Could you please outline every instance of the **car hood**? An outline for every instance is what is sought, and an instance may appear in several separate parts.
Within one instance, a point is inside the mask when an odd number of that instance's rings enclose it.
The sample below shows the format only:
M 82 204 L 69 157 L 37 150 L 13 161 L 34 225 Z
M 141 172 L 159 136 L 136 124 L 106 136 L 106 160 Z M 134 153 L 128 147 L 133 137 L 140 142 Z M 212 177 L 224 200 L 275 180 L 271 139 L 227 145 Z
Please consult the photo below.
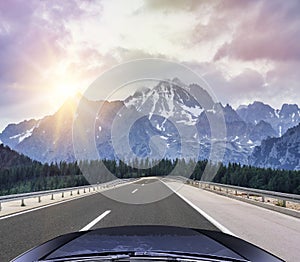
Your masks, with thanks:
M 126 226 L 120 227 L 102 228 L 90 231 L 72 233 L 58 237 L 41 245 L 18 257 L 15 261 L 29 261 L 43 259 L 52 259 L 60 257 L 67 257 L 79 255 L 101 254 L 109 252 L 113 253 L 132 252 L 151 252 L 155 251 L 166 252 L 181 252 L 187 254 L 200 254 L 237 259 L 245 259 L 253 261 L 282 261 L 277 258 L 255 246 L 238 238 L 219 232 L 187 228 L 164 226 Z

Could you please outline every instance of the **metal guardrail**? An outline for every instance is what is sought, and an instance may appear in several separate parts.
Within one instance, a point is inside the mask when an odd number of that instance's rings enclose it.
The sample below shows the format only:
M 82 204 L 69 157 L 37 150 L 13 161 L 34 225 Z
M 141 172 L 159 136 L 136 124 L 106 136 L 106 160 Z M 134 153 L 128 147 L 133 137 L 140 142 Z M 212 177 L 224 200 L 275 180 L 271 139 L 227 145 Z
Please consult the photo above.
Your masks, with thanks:
M 234 190 L 236 196 L 238 192 L 243 192 L 247 193 L 247 197 L 249 198 L 250 194 L 262 197 L 262 202 L 264 202 L 264 197 L 274 198 L 279 200 L 293 202 L 300 203 L 300 195 L 294 194 L 284 193 L 266 190 L 265 190 L 250 188 L 235 186 L 227 185 L 216 183 L 200 181 L 197 181 L 201 184 L 205 186 L 206 184 L 209 188 L 212 187 L 218 187 L 222 189 L 222 188 L 230 190 Z
M 201 188 L 206 189 L 223 191 L 227 194 L 231 193 L 228 191 L 233 191 L 235 196 L 239 194 L 237 193 L 246 193 L 246 197 L 250 199 L 250 196 L 254 196 L 261 197 L 261 201 L 265 203 L 265 198 L 270 198 L 283 201 L 282 202 L 282 206 L 285 207 L 286 205 L 286 201 L 290 202 L 299 203 L 300 203 L 300 195 L 294 194 L 284 193 L 272 191 L 258 189 L 242 187 L 223 184 L 203 181 L 194 180 L 183 177 L 178 177 L 172 176 L 173 179 L 179 180 L 186 183 L 198 186 Z M 170 177 L 167 178 L 171 178 L 171 175 Z
M 54 195 L 62 193 L 61 197 L 63 198 L 65 193 L 70 192 L 71 197 L 72 196 L 74 191 L 74 193 L 79 195 L 81 190 L 83 190 L 83 193 L 86 193 L 88 189 L 89 192 L 107 188 L 121 184 L 131 181 L 133 179 L 117 179 L 115 180 L 100 184 L 89 185 L 76 187 L 66 188 L 57 189 L 44 191 L 39 191 L 27 193 L 19 194 L 14 194 L 10 195 L 0 196 L 0 212 L 1 210 L 1 203 L 6 202 L 18 200 L 21 200 L 21 206 L 25 206 L 25 199 L 33 198 L 37 197 L 38 198 L 38 202 L 41 202 L 41 197 L 43 196 L 47 196 L 51 195 L 51 200 L 54 200 Z

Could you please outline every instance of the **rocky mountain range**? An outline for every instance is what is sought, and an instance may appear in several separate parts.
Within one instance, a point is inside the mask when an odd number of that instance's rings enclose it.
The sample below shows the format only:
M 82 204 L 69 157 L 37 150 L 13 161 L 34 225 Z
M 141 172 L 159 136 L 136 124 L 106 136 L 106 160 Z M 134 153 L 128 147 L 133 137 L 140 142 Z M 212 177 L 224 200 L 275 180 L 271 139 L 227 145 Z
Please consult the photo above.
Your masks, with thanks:
M 261 145 L 255 148 L 249 160 L 249 163 L 255 166 L 262 167 L 268 167 L 277 169 L 300 170 L 300 123 L 294 127 L 287 130 L 287 132 L 280 137 L 275 137 L 266 139 L 262 141 Z
M 267 166 L 268 159 L 263 160 L 257 147 L 269 141 L 268 137 L 283 138 L 285 132 L 290 133 L 289 129 L 300 122 L 300 108 L 296 105 L 284 104 L 281 109 L 275 109 L 261 102 L 256 102 L 246 106 L 240 106 L 236 111 L 228 104 L 224 106 L 219 103 L 215 103 L 207 92 L 196 84 L 185 85 L 176 79 L 159 82 L 154 88 L 142 88 L 123 101 L 91 101 L 80 95 L 71 98 L 54 114 L 39 120 L 24 121 L 18 124 L 9 124 L 0 135 L 2 143 L 21 153 L 41 162 L 57 162 L 64 160 L 71 162 L 77 159 L 92 159 L 96 157 L 105 158 L 134 159 L 135 157 L 159 159 L 163 157 L 173 158 L 180 157 L 204 159 L 209 158 L 213 147 L 217 147 L 219 152 L 224 152 L 223 163 L 237 162 L 262 166 Z M 284 167 L 294 169 L 300 166 L 287 163 Z M 95 150 L 91 154 L 90 149 L 91 144 L 95 144 Z M 299 148 L 291 152 L 296 152 L 294 157 L 298 157 Z M 294 158 L 289 155 L 284 161 L 290 161 Z M 261 152 L 268 152 L 261 149 Z
M 295 104 L 283 104 L 281 109 L 274 109 L 270 106 L 261 102 L 255 102 L 247 106 L 240 106 L 237 110 L 238 115 L 246 122 L 249 123 L 256 124 L 260 121 L 264 121 L 270 124 L 275 131 L 278 137 L 286 132 L 290 128 L 296 125 L 300 122 L 300 108 Z

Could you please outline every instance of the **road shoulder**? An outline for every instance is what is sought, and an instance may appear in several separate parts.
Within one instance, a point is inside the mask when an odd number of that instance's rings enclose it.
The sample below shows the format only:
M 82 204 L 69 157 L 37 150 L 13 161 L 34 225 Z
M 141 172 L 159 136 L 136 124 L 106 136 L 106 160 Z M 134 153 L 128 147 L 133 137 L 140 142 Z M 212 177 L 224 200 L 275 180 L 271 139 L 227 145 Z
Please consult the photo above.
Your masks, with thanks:
M 223 196 L 197 188 L 186 185 L 179 182 L 165 180 L 164 182 L 174 191 L 178 194 L 189 200 L 194 205 L 200 209 L 220 223 L 227 229 L 235 235 L 243 239 L 263 248 L 287 261 L 298 261 L 300 254 L 298 245 L 300 242 L 300 219 L 276 212 Z

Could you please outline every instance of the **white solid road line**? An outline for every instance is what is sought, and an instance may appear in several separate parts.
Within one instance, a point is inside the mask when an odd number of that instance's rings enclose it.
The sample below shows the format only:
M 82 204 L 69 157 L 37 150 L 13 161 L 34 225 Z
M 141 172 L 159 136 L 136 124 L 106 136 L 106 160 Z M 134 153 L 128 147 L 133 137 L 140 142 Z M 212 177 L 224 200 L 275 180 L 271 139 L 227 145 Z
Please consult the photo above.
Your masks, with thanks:
M 95 219 L 92 221 L 87 225 L 80 230 L 78 231 L 86 231 L 90 229 L 92 227 L 97 223 L 111 212 L 111 210 L 107 210 Z
M 192 207 L 204 217 L 210 222 L 224 233 L 234 236 L 237 236 L 233 233 L 228 229 L 221 224 L 197 206 L 183 196 L 179 193 L 174 190 L 168 185 L 163 181 L 162 180 L 160 181 L 164 184 L 177 195 L 188 204 Z
M 136 189 L 131 192 L 133 194 L 139 190 L 137 189 Z
M 145 184 L 144 183 L 140 186 L 144 186 Z

